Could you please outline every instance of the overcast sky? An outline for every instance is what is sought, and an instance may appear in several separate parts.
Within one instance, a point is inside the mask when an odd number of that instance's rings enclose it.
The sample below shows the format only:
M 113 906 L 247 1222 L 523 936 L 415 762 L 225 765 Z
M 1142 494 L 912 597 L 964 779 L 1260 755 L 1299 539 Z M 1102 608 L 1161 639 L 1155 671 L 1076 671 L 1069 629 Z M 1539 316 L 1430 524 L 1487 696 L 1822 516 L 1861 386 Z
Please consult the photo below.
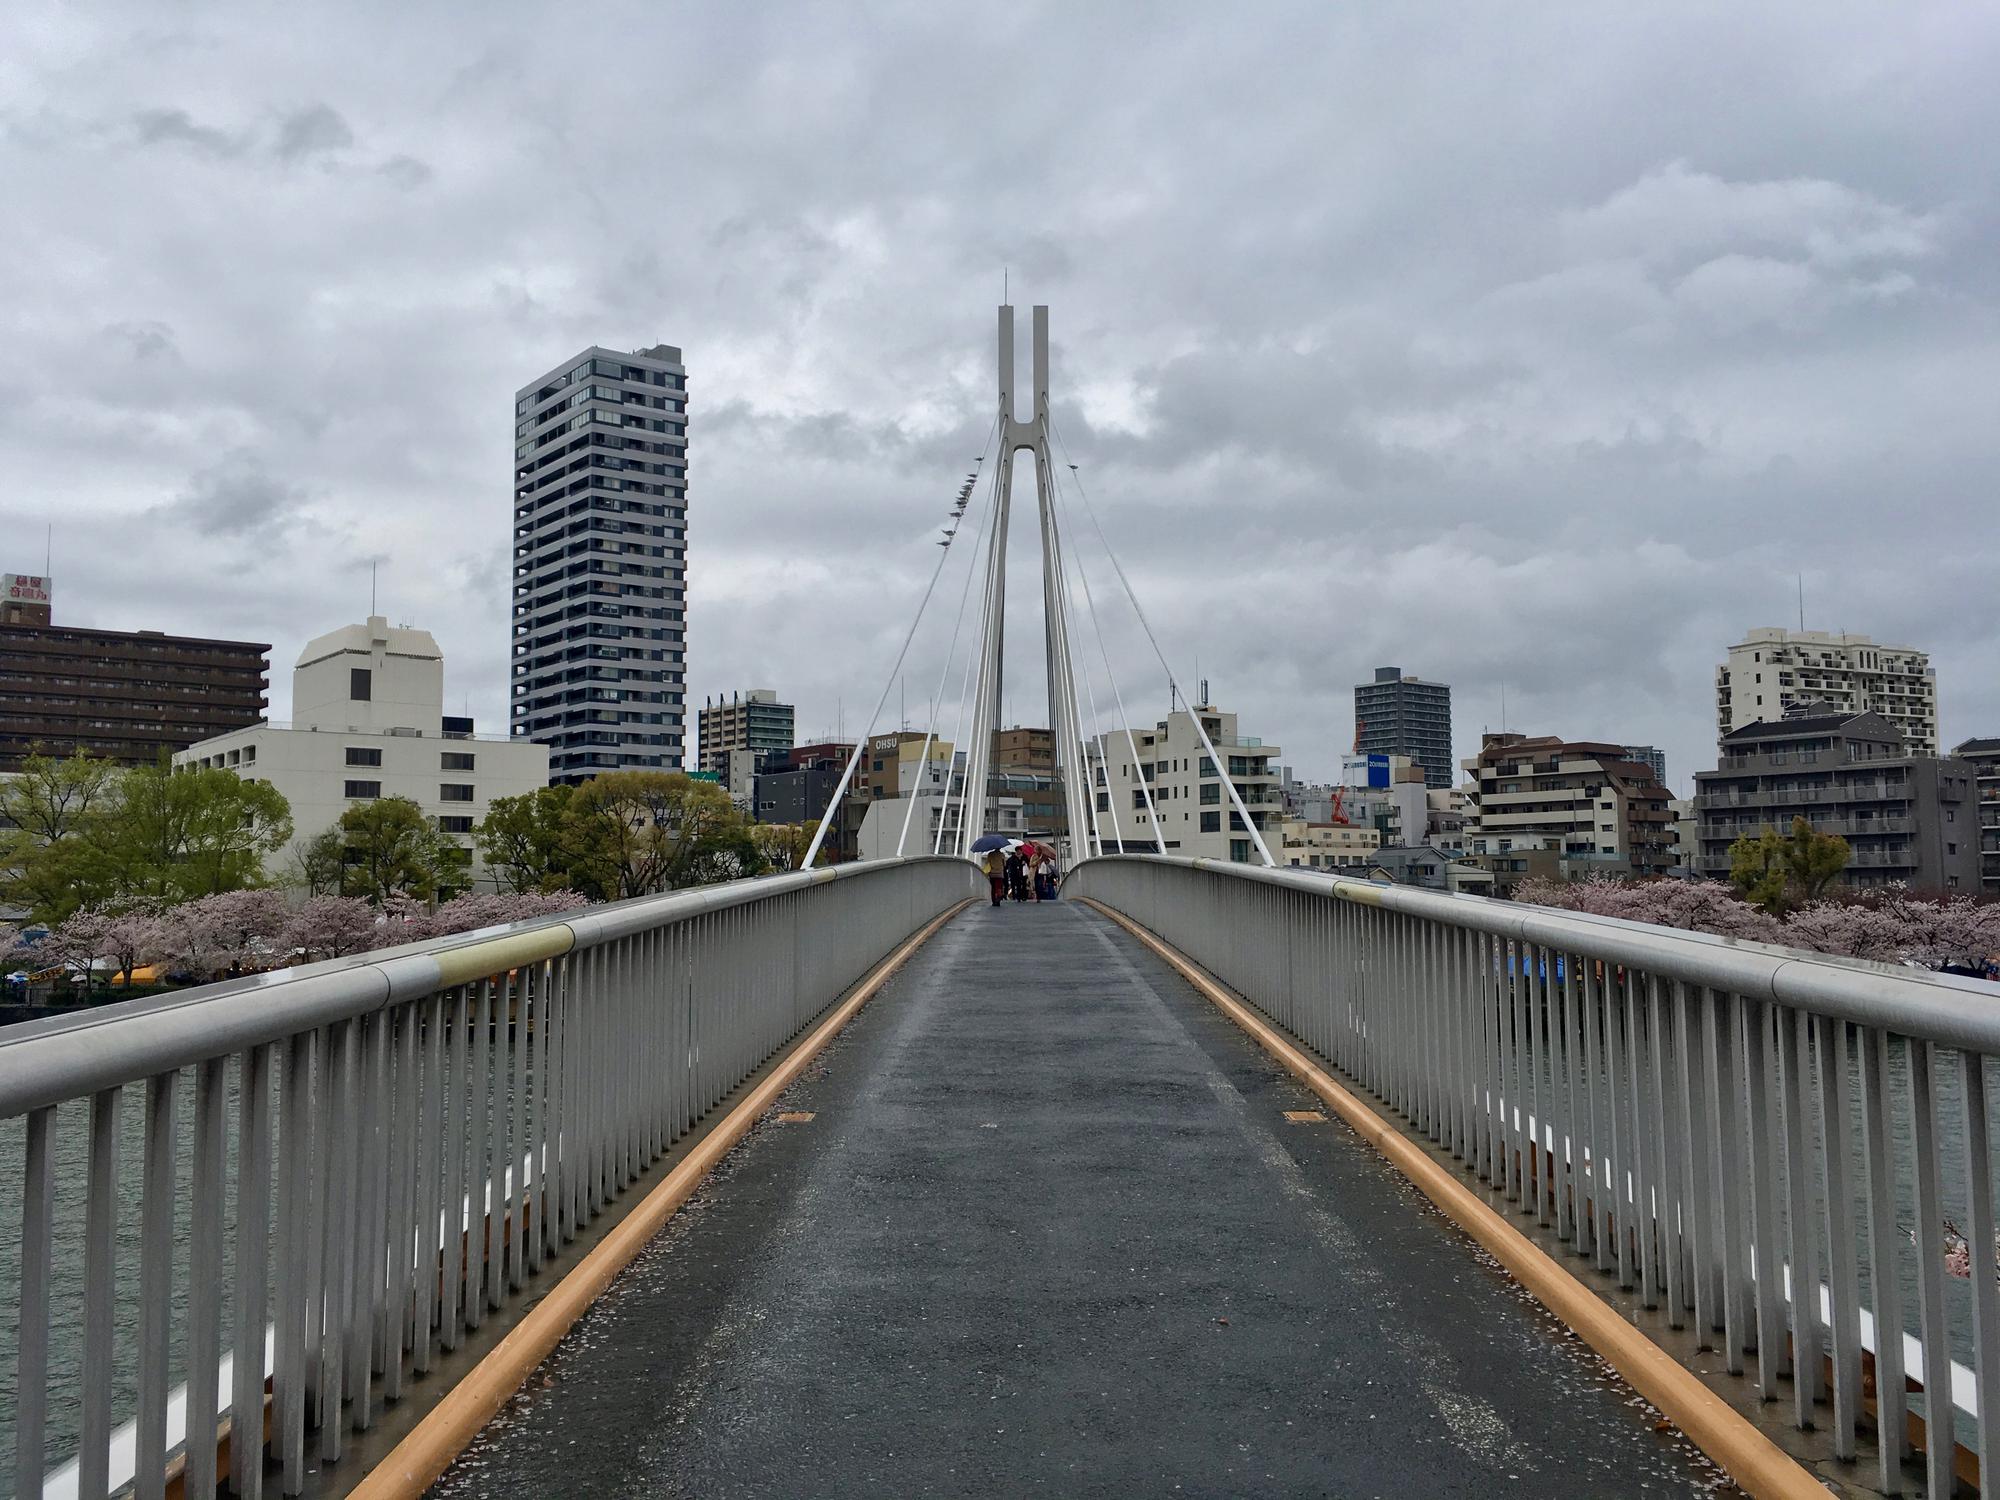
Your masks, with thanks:
M 682 345 L 690 382 L 688 736 L 703 695 L 763 684 L 798 703 L 801 733 L 863 728 L 938 553 L 931 542 L 992 417 L 994 303 L 1052 305 L 1057 423 L 1172 660 L 1306 775 L 1332 773 L 1353 732 L 1351 687 L 1384 662 L 1454 685 L 1458 755 L 1501 718 L 1522 731 L 1662 744 L 1676 788 L 1713 761 L 1712 668 L 1748 627 L 1806 621 L 1932 652 L 1947 742 L 1999 731 L 2000 457 L 2000 10 L 1964 5 L 1183 6 L 533 6 L 12 4 L 0 22 L 1 571 L 39 571 L 51 521 L 59 621 L 272 641 L 276 718 L 302 641 L 367 612 L 369 561 L 379 559 L 382 612 L 436 632 L 453 702 L 504 725 L 513 389 L 584 346 Z M 1011 717 L 1044 723 L 1030 503 L 1015 526 Z M 1092 578 L 1132 717 L 1162 713 L 1166 687 L 1100 562 Z M 937 689 L 959 572 L 906 672 L 912 721 Z

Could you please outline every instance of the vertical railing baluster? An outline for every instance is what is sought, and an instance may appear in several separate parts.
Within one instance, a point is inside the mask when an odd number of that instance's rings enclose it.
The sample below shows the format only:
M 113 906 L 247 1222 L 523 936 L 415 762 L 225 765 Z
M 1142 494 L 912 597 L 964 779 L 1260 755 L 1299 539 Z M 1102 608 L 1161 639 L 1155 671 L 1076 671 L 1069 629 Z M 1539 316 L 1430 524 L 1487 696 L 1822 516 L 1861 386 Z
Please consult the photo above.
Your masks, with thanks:
M 1783 1334 L 1787 1314 L 1782 1269 L 1778 1262 L 1778 1201 L 1782 1190 L 1778 1166 L 1779 1090 L 1771 1037 L 1770 1003 L 1746 999 L 1743 1006 L 1744 1070 L 1748 1083 L 1747 1116 L 1750 1174 L 1750 1209 L 1755 1256 L 1754 1321 L 1758 1383 L 1762 1400 L 1772 1402 L 1780 1399 L 1779 1379 L 1791 1369 Z
M 1887 1034 L 1872 1025 L 1858 1031 L 1863 1155 L 1867 1206 L 1871 1304 L 1874 1337 L 1878 1486 L 1887 1494 L 1901 1493 L 1902 1466 L 1909 1453 L 1899 1239 L 1894 1184 L 1902 1179 L 1895 1166 L 1895 1146 L 1892 1130 L 1891 1046 Z
M 1910 1089 L 1910 1126 L 1915 1189 L 1917 1277 L 1924 1400 L 1927 1484 L 1933 1500 L 1946 1500 L 1954 1491 L 1955 1448 L 1949 1332 L 1945 1301 L 1945 1247 L 1933 1084 L 1934 1050 L 1932 1043 L 1905 1037 L 1904 1045 Z
M 117 1218 L 118 1214 L 118 1133 L 122 1088 L 115 1086 L 93 1094 L 90 1109 L 84 1261 L 84 1332 L 79 1449 L 79 1495 L 82 1500 L 103 1500 L 109 1490 L 109 1443 L 111 1432 L 111 1398 L 114 1376 L 114 1338 Z
M 2000 1373 L 2000 1281 L 1996 1281 L 1995 1252 L 1995 1217 L 1984 1058 L 1973 1050 L 1960 1051 L 1961 1126 L 1964 1131 L 1969 1269 L 1972 1297 L 1977 1449 L 1984 1497 L 2000 1490 Z
M 1787 1202 L 1786 1241 L 1789 1254 L 1791 1325 L 1795 1425 L 1810 1428 L 1821 1382 L 1820 1283 L 1816 1220 L 1810 1200 L 1815 1174 L 1806 1104 L 1811 1092 L 1809 1038 L 1800 1013 L 1791 1007 L 1775 1008 L 1783 1112 Z
M 138 1412 L 135 1436 L 135 1491 L 139 1500 L 165 1500 L 166 1429 L 174 1235 L 177 1186 L 175 1178 L 177 1075 L 167 1073 L 151 1076 L 146 1085 L 142 1154 L 138 1390 Z
M 1849 1171 L 1853 1137 L 1846 1022 L 1815 1016 L 1811 1023 L 1817 1050 L 1818 1114 L 1823 1152 L 1823 1224 L 1827 1242 L 1835 1456 L 1843 1460 L 1854 1459 L 1862 1380 L 1856 1239 Z
M 20 1230 L 21 1272 L 16 1374 L 14 1493 L 17 1500 L 41 1500 L 47 1464 L 46 1445 L 51 1272 L 53 1253 L 54 1170 L 51 1138 L 56 1114 L 54 1107 L 42 1107 L 27 1114 L 22 1188 L 23 1208 Z
M 262 1493 L 265 1452 L 265 1376 L 267 1361 L 267 1331 L 274 1318 L 268 1292 L 274 1253 L 281 1267 L 289 1240 L 282 1229 L 274 1238 L 271 1221 L 273 1165 L 272 1069 L 276 1046 L 269 1044 L 249 1048 L 239 1056 L 232 1388 L 230 1394 L 230 1482 L 234 1500 L 258 1500 Z
M 191 1127 L 193 1152 L 188 1233 L 190 1252 L 187 1294 L 184 1495 L 209 1500 L 217 1483 L 218 1383 L 221 1348 L 222 1286 L 226 1160 L 225 1105 L 227 1058 L 213 1058 L 196 1066 Z

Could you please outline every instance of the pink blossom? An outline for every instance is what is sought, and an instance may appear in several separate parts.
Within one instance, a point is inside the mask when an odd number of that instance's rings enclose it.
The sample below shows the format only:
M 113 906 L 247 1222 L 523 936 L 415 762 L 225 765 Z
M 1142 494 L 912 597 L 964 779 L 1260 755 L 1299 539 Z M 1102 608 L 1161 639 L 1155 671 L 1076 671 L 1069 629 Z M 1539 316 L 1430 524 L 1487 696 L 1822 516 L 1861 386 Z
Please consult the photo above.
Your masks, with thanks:
M 379 944 L 378 913 L 362 898 L 321 895 L 310 897 L 290 912 L 278 939 L 278 947 L 305 963 L 365 951 Z

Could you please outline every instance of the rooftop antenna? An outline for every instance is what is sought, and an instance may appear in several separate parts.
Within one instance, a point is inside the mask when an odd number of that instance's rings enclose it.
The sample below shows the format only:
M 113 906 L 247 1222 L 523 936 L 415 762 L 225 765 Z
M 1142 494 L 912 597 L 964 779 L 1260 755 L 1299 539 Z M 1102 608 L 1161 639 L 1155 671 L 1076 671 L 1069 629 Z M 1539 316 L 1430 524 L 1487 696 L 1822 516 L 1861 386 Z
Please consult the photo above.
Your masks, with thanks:
M 1003 305 L 1009 304 L 1009 292 L 1010 288 L 1009 273 L 1009 268 L 1003 265 Z
M 1506 694 L 1506 689 L 1504 680 L 1500 683 L 1501 733 L 1507 733 Z
M 45 580 L 52 572 L 52 541 L 53 525 L 49 522 L 45 539 L 45 565 L 44 576 Z
M 1803 587 L 1803 575 L 1802 570 L 1798 575 L 1798 592 L 1799 626 L 1801 634 L 1806 632 Z
M 371 619 L 377 612 L 377 597 L 376 580 L 378 563 L 371 559 L 370 570 L 371 593 L 370 610 Z

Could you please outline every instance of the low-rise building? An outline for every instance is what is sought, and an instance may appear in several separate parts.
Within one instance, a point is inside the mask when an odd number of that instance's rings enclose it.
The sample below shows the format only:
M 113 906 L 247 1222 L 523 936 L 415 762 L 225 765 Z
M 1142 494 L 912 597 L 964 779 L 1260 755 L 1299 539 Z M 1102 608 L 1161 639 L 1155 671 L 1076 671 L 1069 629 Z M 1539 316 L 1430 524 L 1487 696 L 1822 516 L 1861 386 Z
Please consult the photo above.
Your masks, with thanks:
M 1096 737 L 1087 748 L 1100 833 L 1107 851 L 1155 852 L 1155 835 L 1168 853 L 1258 863 L 1256 845 L 1223 786 L 1224 775 L 1234 784 L 1252 821 L 1276 859 L 1284 811 L 1276 765 L 1280 749 L 1239 733 L 1237 715 L 1206 705 L 1176 710 L 1149 729 L 1118 730 Z M 1211 763 L 1194 724 L 1196 713 L 1224 764 Z
M 1730 847 L 1737 839 L 1771 830 L 1789 833 L 1795 817 L 1804 817 L 1816 832 L 1836 834 L 1847 840 L 1851 857 L 1840 882 L 1853 888 L 1901 883 L 1917 889 L 1974 891 L 1980 888 L 1980 832 L 1975 766 L 1966 761 L 1916 752 L 1896 724 L 1876 711 L 1851 712 L 1818 705 L 1823 710 L 1776 722 L 1754 722 L 1724 735 L 1717 769 L 1697 773 L 1698 874 L 1727 879 Z
M 1598 742 L 1567 742 L 1553 736 L 1531 737 L 1516 733 L 1488 733 L 1478 757 L 1465 763 L 1476 780 L 1465 828 L 1466 847 L 1474 856 L 1503 857 L 1535 851 L 1551 854 L 1567 879 L 1589 870 L 1644 878 L 1666 874 L 1675 865 L 1668 792 L 1653 775 L 1651 765 L 1626 759 L 1623 745 Z M 1523 873 L 1495 863 L 1496 887 L 1514 884 L 1508 877 Z
M 1373 866 L 1394 883 L 1450 893 L 1487 895 L 1493 891 L 1495 880 L 1493 872 L 1473 858 L 1458 856 L 1432 846 L 1396 846 L 1379 849 L 1373 856 Z
M 1974 767 L 1980 836 L 1982 889 L 1988 896 L 2000 896 L 2000 738 L 1972 738 L 1961 742 L 1952 752 L 1952 757 Z
M 300 653 L 293 674 L 293 718 L 289 723 L 263 722 L 204 740 L 173 756 L 174 764 L 218 767 L 273 785 L 291 805 L 295 836 L 289 849 L 274 857 L 273 875 L 281 875 L 306 843 L 335 826 L 346 809 L 389 796 L 409 798 L 467 853 L 472 885 L 488 883 L 473 851 L 472 832 L 495 798 L 525 794 L 549 784 L 549 749 L 544 745 L 499 735 L 476 735 L 471 719 L 444 715 L 443 656 L 429 631 L 390 626 L 380 615 L 311 640 Z
M 1344 869 L 1368 864 L 1381 844 L 1380 834 L 1374 828 L 1334 823 L 1312 823 L 1287 817 L 1281 824 L 1281 846 L 1272 848 L 1273 855 L 1280 866 L 1317 869 Z

